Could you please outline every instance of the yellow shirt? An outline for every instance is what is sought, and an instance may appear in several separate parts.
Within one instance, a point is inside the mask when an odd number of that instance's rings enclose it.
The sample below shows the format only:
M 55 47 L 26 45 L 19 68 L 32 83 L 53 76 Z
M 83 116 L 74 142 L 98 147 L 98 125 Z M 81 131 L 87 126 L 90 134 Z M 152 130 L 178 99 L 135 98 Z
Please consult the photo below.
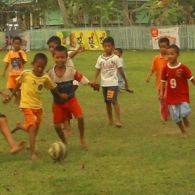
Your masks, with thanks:
M 9 76 L 15 76 L 20 75 L 23 70 L 24 66 L 23 62 L 21 60 L 21 56 L 25 62 L 27 62 L 27 58 L 26 53 L 22 50 L 16 51 L 12 50 L 10 51 L 6 54 L 6 55 L 4 59 L 4 62 L 9 64 L 8 70 L 9 72 Z
M 21 95 L 20 108 L 29 108 L 38 109 L 42 108 L 42 103 L 41 99 L 42 93 L 44 88 L 48 90 L 54 89 L 56 86 L 56 84 L 52 82 L 48 75 L 46 74 L 40 77 L 35 76 L 31 70 L 25 70 L 27 71 L 23 71 L 21 75 L 18 79 L 18 82 L 21 83 Z

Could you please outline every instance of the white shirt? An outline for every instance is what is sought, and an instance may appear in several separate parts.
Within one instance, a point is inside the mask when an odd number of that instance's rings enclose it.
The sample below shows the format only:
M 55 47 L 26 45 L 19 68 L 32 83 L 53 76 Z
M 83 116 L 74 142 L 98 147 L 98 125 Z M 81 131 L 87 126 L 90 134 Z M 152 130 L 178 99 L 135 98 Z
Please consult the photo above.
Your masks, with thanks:
M 100 69 L 101 73 L 101 86 L 105 87 L 112 86 L 118 86 L 118 78 L 117 76 L 118 68 L 123 67 L 123 66 L 118 56 L 113 54 L 114 55 L 110 55 L 112 56 L 107 57 L 103 55 L 99 56 L 99 57 L 95 66 L 96 69 Z

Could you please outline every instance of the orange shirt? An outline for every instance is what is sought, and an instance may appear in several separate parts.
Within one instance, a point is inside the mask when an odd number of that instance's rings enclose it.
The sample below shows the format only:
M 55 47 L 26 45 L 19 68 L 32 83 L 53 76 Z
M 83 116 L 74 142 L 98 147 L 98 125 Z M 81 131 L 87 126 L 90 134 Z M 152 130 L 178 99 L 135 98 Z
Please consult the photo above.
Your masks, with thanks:
M 160 55 L 155 56 L 155 59 L 154 57 L 153 62 L 151 67 L 152 73 L 153 71 L 156 75 L 156 86 L 157 90 L 160 90 L 161 84 L 161 75 L 163 70 L 166 65 L 167 65 L 168 61 L 165 57 L 159 54 Z
M 25 52 L 21 50 L 17 51 L 12 50 L 10 51 L 6 54 L 6 55 L 4 59 L 4 62 L 9 64 L 8 71 L 9 71 L 8 74 L 10 76 L 15 76 L 20 75 L 23 70 L 24 66 L 24 64 L 22 64 L 21 56 L 26 63 L 27 61 L 27 57 Z

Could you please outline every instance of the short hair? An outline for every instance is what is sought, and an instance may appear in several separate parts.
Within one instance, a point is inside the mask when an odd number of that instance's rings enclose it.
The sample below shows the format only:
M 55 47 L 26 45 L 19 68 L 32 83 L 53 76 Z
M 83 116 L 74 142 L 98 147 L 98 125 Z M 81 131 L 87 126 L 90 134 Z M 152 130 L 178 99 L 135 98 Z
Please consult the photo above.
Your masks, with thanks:
M 115 50 L 117 50 L 121 55 L 123 53 L 123 49 L 121 48 L 115 48 Z
M 166 43 L 169 47 L 170 43 L 170 42 L 168 38 L 167 37 L 163 37 L 159 39 L 158 42 L 159 46 L 161 43 Z
M 114 39 L 111 37 L 107 37 L 103 40 L 103 44 L 107 43 L 111 43 L 114 47 L 115 44 Z
M 49 38 L 47 42 L 47 46 L 48 45 L 52 42 L 56 43 L 59 47 L 61 44 L 61 39 L 57 36 L 53 36 Z
M 180 51 L 180 49 L 177 45 L 173 44 L 169 46 L 168 49 L 174 49 L 177 54 L 179 55 Z
M 58 46 L 54 49 L 53 54 L 53 55 L 57 52 L 65 52 L 67 55 L 68 51 L 67 48 L 63 46 L 59 45 L 61 46 Z
M 48 60 L 47 56 L 43 53 L 38 53 L 36 54 L 35 55 L 33 59 L 32 64 L 33 64 L 38 60 L 44 60 L 47 64 Z
M 22 43 L 22 39 L 18 36 L 14 36 L 16 37 L 13 37 L 12 42 L 16 41 L 17 40 L 21 42 L 19 43 Z

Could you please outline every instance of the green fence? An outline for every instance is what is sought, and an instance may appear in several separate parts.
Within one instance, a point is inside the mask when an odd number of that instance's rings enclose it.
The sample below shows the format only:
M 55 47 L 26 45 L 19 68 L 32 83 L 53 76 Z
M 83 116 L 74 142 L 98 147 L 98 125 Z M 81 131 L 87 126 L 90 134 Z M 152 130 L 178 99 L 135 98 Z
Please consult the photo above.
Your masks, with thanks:
M 125 49 L 141 50 L 148 49 L 152 49 L 152 46 L 150 32 L 150 27 L 138 26 L 131 26 L 129 27 L 114 27 L 104 28 L 104 30 L 108 30 L 111 36 L 115 39 L 116 45 L 118 47 Z M 30 35 L 30 47 L 32 50 L 39 49 L 46 49 L 47 47 L 46 43 L 49 37 L 56 34 L 56 32 L 65 30 L 69 30 L 67 29 L 40 29 L 36 30 L 31 30 L 29 31 Z M 184 26 L 179 26 L 179 33 L 181 49 L 195 49 L 195 25 L 182 25 Z M 69 29 L 72 30 L 82 30 L 80 29 Z M 1 38 L 0 43 L 1 45 L 3 42 Z M 84 29 L 87 30 L 89 29 Z

